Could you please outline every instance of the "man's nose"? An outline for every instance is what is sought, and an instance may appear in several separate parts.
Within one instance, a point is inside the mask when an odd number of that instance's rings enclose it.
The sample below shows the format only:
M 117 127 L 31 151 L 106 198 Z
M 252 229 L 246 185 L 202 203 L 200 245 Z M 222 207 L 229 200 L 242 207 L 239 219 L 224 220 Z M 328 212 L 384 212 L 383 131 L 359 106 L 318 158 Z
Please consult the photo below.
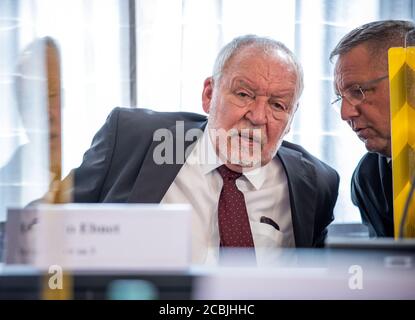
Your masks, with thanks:
M 269 107 L 268 102 L 268 98 L 266 97 L 261 97 L 257 96 L 254 102 L 250 107 L 249 111 L 246 115 L 246 117 L 252 124 L 257 125 L 262 125 L 266 124 L 267 120 L 267 111 Z
M 345 99 L 342 99 L 340 108 L 340 112 L 342 120 L 347 121 L 349 121 L 358 116 L 359 116 L 360 113 L 357 105 L 354 105 Z

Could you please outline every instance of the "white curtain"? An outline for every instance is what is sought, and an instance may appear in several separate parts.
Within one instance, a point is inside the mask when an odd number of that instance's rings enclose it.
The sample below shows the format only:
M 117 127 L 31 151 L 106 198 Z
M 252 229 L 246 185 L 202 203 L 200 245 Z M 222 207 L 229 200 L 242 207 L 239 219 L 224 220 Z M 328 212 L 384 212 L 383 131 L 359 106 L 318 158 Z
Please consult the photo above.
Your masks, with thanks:
M 81 162 L 83 152 L 89 147 L 93 134 L 101 126 L 110 110 L 115 106 L 130 104 L 129 81 L 129 38 L 128 1 L 108 0 L 0 0 L 0 177 L 0 221 L 5 219 L 6 207 L 15 206 L 23 206 L 44 194 L 49 185 L 46 113 L 45 68 L 42 64 L 44 56 L 38 51 L 30 57 L 29 69 L 36 69 L 35 76 L 32 70 L 18 71 L 22 56 L 45 36 L 51 37 L 57 44 L 60 51 L 61 62 L 63 150 L 63 174 L 68 173 L 69 169 L 76 166 Z M 31 79 L 33 83 L 23 109 L 16 86 L 16 78 Z M 44 122 L 31 130 L 21 119 L 27 118 L 33 120 L 34 117 L 43 117 Z
M 110 110 L 116 106 L 135 105 L 165 111 L 189 111 L 202 113 L 201 96 L 203 80 L 210 75 L 214 59 L 220 47 L 236 36 L 249 33 L 268 36 L 282 41 L 298 55 L 304 67 L 305 75 L 305 90 L 288 140 L 299 143 L 315 155 L 333 166 L 341 175 L 339 198 L 335 213 L 337 222 L 359 222 L 360 218 L 357 210 L 350 202 L 350 176 L 359 159 L 365 151 L 363 145 L 330 107 L 330 101 L 333 97 L 332 82 L 332 66 L 328 61 L 329 53 L 341 36 L 358 25 L 374 20 L 394 18 L 413 19 L 415 11 L 413 0 L 184 0 L 9 0 L 0 0 L 0 111 L 0 141 L 1 145 L 0 166 L 4 165 L 18 146 L 28 142 L 15 107 L 11 77 L 18 55 L 25 46 L 38 37 L 51 36 L 60 46 L 63 96 L 63 174 L 80 164 L 83 152 L 88 148 L 93 135 L 103 123 Z

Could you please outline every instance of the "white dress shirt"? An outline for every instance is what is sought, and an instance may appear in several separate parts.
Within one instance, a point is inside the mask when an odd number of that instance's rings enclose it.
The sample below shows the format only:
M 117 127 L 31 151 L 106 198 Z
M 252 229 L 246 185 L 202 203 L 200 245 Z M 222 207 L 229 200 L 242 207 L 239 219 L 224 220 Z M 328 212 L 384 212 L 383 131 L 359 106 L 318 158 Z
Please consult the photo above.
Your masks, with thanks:
M 193 206 L 192 227 L 192 264 L 216 264 L 218 256 L 220 239 L 218 225 L 218 202 L 223 183 L 221 176 L 215 169 L 224 164 L 217 156 L 206 129 L 204 133 L 200 138 L 173 182 L 160 203 L 189 203 Z M 295 246 L 292 223 L 288 185 L 285 171 L 278 157 L 263 167 L 244 173 L 236 182 L 237 187 L 244 195 L 256 252 L 257 262 L 266 261 L 266 256 L 272 248 Z M 268 217 L 277 223 L 280 230 L 268 224 L 259 222 L 262 216 Z

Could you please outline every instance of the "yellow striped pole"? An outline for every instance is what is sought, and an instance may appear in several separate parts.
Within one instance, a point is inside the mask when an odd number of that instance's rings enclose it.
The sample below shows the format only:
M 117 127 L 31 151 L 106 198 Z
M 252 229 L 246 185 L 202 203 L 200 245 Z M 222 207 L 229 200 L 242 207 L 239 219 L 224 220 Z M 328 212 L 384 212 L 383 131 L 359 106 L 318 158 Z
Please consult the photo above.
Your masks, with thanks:
M 405 48 L 390 48 L 388 53 L 389 55 L 389 71 L 390 87 L 392 146 L 393 194 L 394 218 L 394 224 L 395 238 L 399 237 L 399 231 L 405 207 L 411 187 L 412 181 L 415 174 L 415 47 L 409 47 Z M 415 197 L 413 197 L 409 203 L 406 220 L 403 229 L 402 237 L 411 238 L 415 238 Z

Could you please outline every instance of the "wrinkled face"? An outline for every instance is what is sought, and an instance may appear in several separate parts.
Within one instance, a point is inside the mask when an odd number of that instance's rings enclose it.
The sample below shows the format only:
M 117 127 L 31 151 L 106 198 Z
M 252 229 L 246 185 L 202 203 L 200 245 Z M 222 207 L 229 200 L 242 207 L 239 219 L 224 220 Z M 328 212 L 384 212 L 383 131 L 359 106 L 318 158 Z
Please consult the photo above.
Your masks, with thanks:
M 373 61 L 365 45 L 359 45 L 345 54 L 340 56 L 335 67 L 335 89 L 337 94 L 341 94 L 354 85 L 361 85 L 364 90 L 365 99 L 361 102 L 353 105 L 345 99 L 342 100 L 341 111 L 341 118 L 346 121 L 357 135 L 360 140 L 364 142 L 367 150 L 371 152 L 375 152 L 391 157 L 390 109 L 389 98 L 389 83 L 387 78 L 381 81 L 373 83 L 367 86 L 362 85 L 363 84 L 387 75 L 387 61 Z
M 247 47 L 238 52 L 227 64 L 218 83 L 214 83 L 213 77 L 206 79 L 203 92 L 203 108 L 209 115 L 208 126 L 211 139 L 215 146 L 217 154 L 226 162 L 229 168 L 236 171 L 266 165 L 274 156 L 288 130 L 296 107 L 296 96 L 297 76 L 294 68 L 288 57 L 284 53 L 276 52 L 266 54 L 256 48 Z

